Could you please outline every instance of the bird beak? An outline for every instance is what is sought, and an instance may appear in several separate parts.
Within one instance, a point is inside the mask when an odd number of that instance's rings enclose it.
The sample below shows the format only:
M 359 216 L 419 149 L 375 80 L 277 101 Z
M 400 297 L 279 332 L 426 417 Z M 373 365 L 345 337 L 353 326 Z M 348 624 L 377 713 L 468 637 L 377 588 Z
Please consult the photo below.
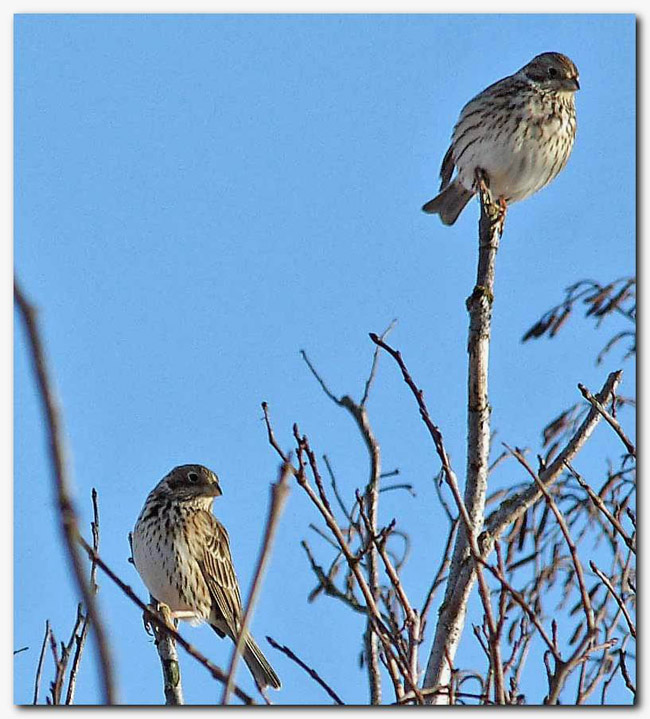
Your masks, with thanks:
M 576 91 L 580 89 L 580 85 L 579 82 L 578 77 L 571 77 L 573 78 L 568 78 L 567 83 L 567 87 L 566 89 L 570 91 Z
M 222 491 L 218 483 L 211 486 L 211 496 L 217 497 L 222 496 Z

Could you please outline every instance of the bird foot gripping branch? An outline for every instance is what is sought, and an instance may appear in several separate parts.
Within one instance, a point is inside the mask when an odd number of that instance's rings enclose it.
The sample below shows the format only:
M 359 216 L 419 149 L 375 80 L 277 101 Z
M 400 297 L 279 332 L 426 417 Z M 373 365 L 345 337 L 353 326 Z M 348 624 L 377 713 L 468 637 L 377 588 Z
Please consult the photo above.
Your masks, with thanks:
M 491 235 L 495 230 L 500 239 L 503 233 L 507 208 L 507 203 L 504 197 L 500 196 L 495 200 L 490 189 L 490 179 L 486 171 L 478 167 L 475 171 L 476 186 L 478 191 L 481 207 L 481 219 L 487 221 L 488 225 L 485 229 L 481 231 L 482 236 L 487 235 Z
M 152 598 L 152 602 L 148 606 L 149 611 L 161 617 L 167 627 L 175 631 L 177 628 L 177 623 L 169 606 L 161 602 L 158 602 Z M 147 612 L 143 612 L 143 622 L 146 632 L 151 635 L 155 633 L 156 637 L 159 630 L 158 626 L 151 622 Z

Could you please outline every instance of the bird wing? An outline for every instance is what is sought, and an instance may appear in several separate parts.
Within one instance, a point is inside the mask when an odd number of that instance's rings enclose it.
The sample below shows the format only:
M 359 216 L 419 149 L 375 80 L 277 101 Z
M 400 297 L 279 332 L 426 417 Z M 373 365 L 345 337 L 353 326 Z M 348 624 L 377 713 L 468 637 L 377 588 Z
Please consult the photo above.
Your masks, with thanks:
M 225 624 L 233 636 L 237 634 L 242 613 L 242 607 L 240 591 L 231 556 L 227 531 L 210 512 L 201 513 L 200 521 L 204 524 L 204 536 L 206 540 L 203 546 L 202 556 L 198 563 L 212 598 L 216 606 L 217 614 L 222 616 Z

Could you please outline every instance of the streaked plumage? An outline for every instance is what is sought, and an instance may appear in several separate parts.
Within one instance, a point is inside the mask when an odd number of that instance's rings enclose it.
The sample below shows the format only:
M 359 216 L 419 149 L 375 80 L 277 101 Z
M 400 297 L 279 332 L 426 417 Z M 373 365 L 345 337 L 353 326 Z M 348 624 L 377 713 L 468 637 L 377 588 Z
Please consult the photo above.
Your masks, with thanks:
M 439 214 L 444 224 L 452 225 L 476 191 L 475 171 L 480 169 L 487 173 L 492 196 L 508 204 L 525 199 L 549 183 L 566 165 L 573 146 L 576 132 L 575 93 L 579 88 L 579 76 L 577 68 L 569 58 L 559 53 L 549 52 L 537 56 L 516 73 L 491 85 L 465 105 L 453 132 L 451 144 L 442 162 L 440 194 L 423 206 L 425 212 Z M 451 179 L 456 168 L 457 174 Z
M 203 465 L 184 465 L 175 468 L 161 480 L 148 496 L 134 528 L 132 543 L 135 566 L 152 596 L 169 607 L 174 617 L 194 622 L 207 621 L 219 636 L 235 640 L 243 613 L 239 587 L 232 560 L 227 532 L 211 512 L 214 499 L 222 493 L 217 476 Z M 250 634 L 246 641 L 243 658 L 259 686 L 281 688 L 280 680 Z

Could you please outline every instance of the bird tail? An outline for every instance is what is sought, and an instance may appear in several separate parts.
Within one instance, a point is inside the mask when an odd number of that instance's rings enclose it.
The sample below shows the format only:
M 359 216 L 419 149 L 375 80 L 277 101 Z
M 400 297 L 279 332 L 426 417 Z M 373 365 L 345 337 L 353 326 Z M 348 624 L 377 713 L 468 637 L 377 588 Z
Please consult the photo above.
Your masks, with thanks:
M 243 658 L 254 678 L 256 682 L 262 689 L 269 686 L 275 689 L 281 689 L 281 681 L 250 634 L 246 641 L 246 645 L 243 654 Z
M 281 689 L 281 681 L 256 643 L 249 633 L 243 651 L 243 658 L 248 668 L 259 687 L 263 689 L 269 686 L 275 689 Z M 229 628 L 223 623 L 219 626 L 211 623 L 210 628 L 223 638 L 227 633 L 234 643 L 238 639 Z
M 423 211 L 430 214 L 439 214 L 442 221 L 445 225 L 452 225 L 456 220 L 464 208 L 475 193 L 466 189 L 460 183 L 457 178 L 436 196 L 422 207 Z

